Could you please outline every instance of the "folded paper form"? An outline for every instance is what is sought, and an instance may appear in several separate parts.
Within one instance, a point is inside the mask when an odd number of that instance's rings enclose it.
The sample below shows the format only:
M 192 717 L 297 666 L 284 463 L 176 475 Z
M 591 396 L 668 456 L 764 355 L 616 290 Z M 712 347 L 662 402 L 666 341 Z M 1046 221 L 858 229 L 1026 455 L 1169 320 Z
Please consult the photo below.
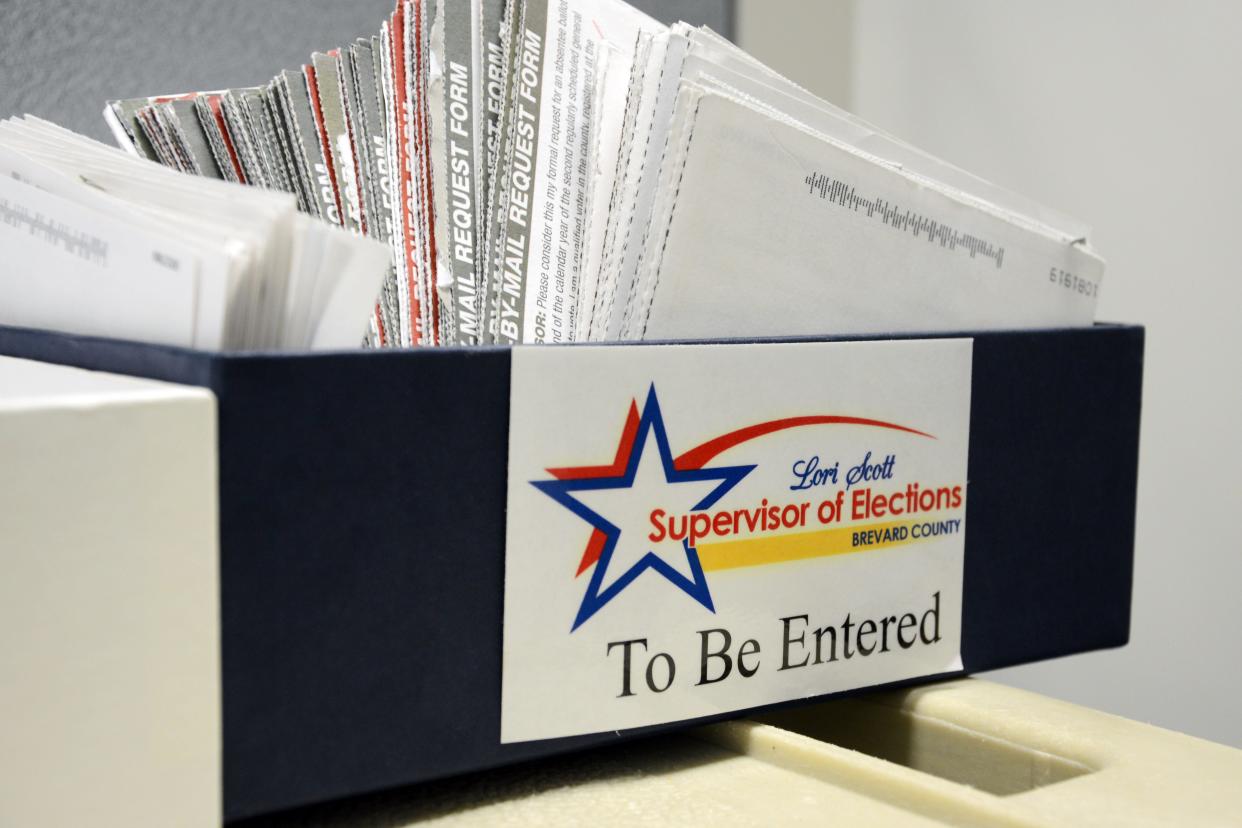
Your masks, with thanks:
M 121 146 L 180 171 L 287 193 L 306 215 L 388 246 L 392 264 L 373 293 L 367 345 L 389 347 L 876 333 L 1085 326 L 1093 321 L 1104 268 L 1085 225 L 943 162 L 813 95 L 711 31 L 681 23 L 667 27 L 620 0 L 400 1 L 377 35 L 311 57 L 302 68 L 282 71 L 266 86 L 115 101 L 104 112 Z M 56 328 L 85 332 L 71 313 Z M 262 347 L 282 347 L 282 337 L 268 336 Z
M 677 105 L 684 114 L 684 134 L 674 137 L 676 156 L 662 173 L 659 198 L 623 332 L 625 338 L 653 338 L 805 334 L 818 331 L 857 334 L 916 329 L 942 330 L 1091 324 L 1103 262 L 1085 247 L 1049 228 L 1023 227 L 1001 212 L 972 204 L 967 197 L 872 158 L 719 91 L 685 87 Z
M 665 339 L 681 336 L 772 335 L 820 332 L 853 333 L 1091 324 L 1104 263 L 1085 242 L 1086 228 L 922 153 L 797 88 L 722 39 L 680 25 L 654 38 L 648 62 L 634 82 L 641 101 L 630 124 L 638 150 L 614 222 L 647 224 L 639 236 L 616 229 L 607 278 L 615 281 L 598 338 Z

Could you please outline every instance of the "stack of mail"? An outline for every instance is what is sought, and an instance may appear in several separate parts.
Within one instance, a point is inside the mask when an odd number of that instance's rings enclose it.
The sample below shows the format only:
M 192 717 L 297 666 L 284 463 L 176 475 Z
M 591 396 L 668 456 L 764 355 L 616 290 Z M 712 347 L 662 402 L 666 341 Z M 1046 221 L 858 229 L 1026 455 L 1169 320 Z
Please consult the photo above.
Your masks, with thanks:
M 0 122 L 0 246 L 6 263 L 0 283 L 0 324 L 57 329 L 75 334 L 102 335 L 204 349 L 316 349 L 357 347 L 365 335 L 366 318 L 386 269 L 386 248 L 303 216 L 291 196 L 184 176 L 31 117 Z
M 482 75 L 474 70 L 466 40 L 466 67 L 443 61 L 444 37 L 436 39 L 442 54 L 431 56 L 432 23 L 437 19 L 426 3 L 404 0 L 374 36 L 359 39 L 347 47 L 313 54 L 303 67 L 278 73 L 269 83 L 251 88 L 152 97 L 109 103 L 104 114 L 119 142 L 130 151 L 181 171 L 290 193 L 303 213 L 388 246 L 392 264 L 370 316 L 370 342 L 375 345 L 413 346 L 458 340 L 451 267 L 436 267 L 435 252 L 463 245 L 445 222 L 434 223 L 436 213 L 452 221 L 449 184 L 475 195 L 474 177 L 485 165 L 472 104 L 463 105 L 462 91 L 453 86 L 450 101 L 445 92 L 445 75 L 455 83 L 464 71 L 471 101 L 479 99 Z M 440 210 L 432 206 L 432 140 L 442 151 L 433 167 L 440 178 L 434 191 L 445 200 Z M 475 213 L 469 204 L 466 246 L 474 256 Z M 450 16 L 456 34 L 468 35 L 473 21 Z M 495 3 L 493 26 L 498 39 L 500 4 Z M 462 3 L 461 10 L 473 12 L 477 24 L 479 8 Z M 462 281 L 472 291 L 472 275 Z
M 370 344 L 394 346 L 888 333 L 1087 325 L 1092 323 L 1103 267 L 1083 225 L 936 159 L 814 96 L 710 31 L 680 23 L 668 28 L 619 0 L 401 0 L 378 34 L 312 57 L 306 65 L 251 88 L 116 101 L 104 113 L 122 145 L 180 171 L 291 193 L 302 212 L 390 246 L 392 265 L 370 320 Z

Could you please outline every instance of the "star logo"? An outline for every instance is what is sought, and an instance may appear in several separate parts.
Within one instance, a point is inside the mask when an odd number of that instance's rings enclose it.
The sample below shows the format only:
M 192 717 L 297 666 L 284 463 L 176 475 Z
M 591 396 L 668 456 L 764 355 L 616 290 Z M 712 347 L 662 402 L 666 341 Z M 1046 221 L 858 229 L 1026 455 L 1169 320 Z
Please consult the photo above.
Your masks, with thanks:
M 612 465 L 548 469 L 555 479 L 530 483 L 594 528 L 578 570 L 578 575 L 595 566 L 571 631 L 576 630 L 649 569 L 713 613 L 716 609 L 696 550 L 687 540 L 652 543 L 646 532 L 653 507 L 674 507 L 669 514 L 708 510 L 756 467 L 752 465 L 703 468 L 684 457 L 674 461 L 654 385 L 650 387 L 641 415 L 633 401 Z

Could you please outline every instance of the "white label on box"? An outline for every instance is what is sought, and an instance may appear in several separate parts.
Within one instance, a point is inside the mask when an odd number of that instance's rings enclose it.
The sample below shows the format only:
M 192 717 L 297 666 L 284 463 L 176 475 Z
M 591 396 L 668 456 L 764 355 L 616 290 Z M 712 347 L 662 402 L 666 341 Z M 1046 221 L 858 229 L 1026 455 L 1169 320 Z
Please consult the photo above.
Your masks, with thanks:
M 959 669 L 972 346 L 969 339 L 866 342 L 618 347 L 516 348 L 512 356 L 501 741 L 510 742 L 569 736 L 684 720 Z

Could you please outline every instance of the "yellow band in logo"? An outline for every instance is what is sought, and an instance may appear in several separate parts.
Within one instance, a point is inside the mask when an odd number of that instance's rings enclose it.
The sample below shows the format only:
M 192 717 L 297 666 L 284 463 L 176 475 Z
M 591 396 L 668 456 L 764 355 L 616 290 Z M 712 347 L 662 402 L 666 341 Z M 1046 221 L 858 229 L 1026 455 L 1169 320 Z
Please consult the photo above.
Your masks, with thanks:
M 912 520 L 856 525 L 809 532 L 700 544 L 697 549 L 702 568 L 706 572 L 862 552 L 928 541 L 960 532 L 963 524 L 962 518 L 924 517 Z

